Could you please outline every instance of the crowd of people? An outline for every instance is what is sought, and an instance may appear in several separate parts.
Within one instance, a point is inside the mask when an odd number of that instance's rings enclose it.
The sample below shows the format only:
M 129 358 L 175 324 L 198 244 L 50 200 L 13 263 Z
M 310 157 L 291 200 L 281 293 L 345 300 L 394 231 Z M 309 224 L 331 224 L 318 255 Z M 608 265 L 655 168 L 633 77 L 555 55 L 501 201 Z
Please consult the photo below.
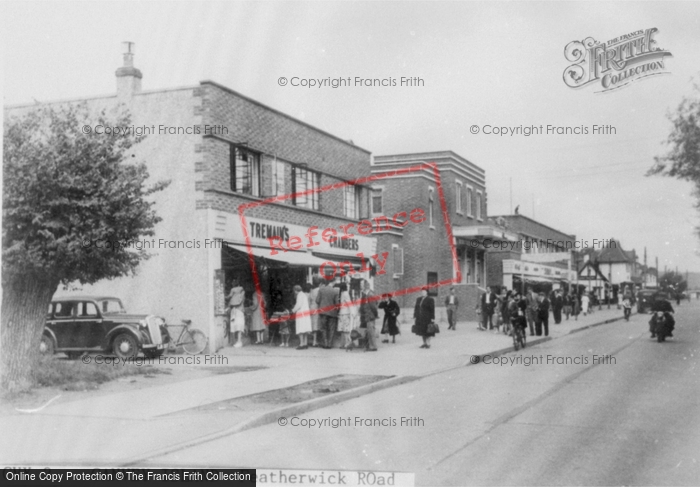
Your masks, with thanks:
M 369 352 L 377 351 L 377 322 L 380 318 L 380 311 L 383 311 L 382 326 L 379 332 L 383 343 L 395 343 L 400 331 L 397 318 L 401 311 L 397 302 L 388 294 L 383 295 L 380 300 L 373 299 L 374 294 L 367 280 L 362 280 L 360 289 L 351 289 L 348 282 L 342 282 L 337 278 L 331 282 L 324 279 L 314 279 L 312 284 L 293 285 L 293 308 L 272 305 L 264 294 L 265 308 L 272 321 L 266 326 L 263 321 L 258 294 L 251 289 L 246 290 L 237 281 L 233 282 L 231 290 L 226 297 L 229 320 L 229 344 L 236 348 L 243 347 L 243 334 L 249 334 L 251 345 L 267 344 L 288 347 L 293 334 L 299 339 L 297 350 L 305 350 L 311 347 L 332 349 L 339 340 L 339 349 L 363 348 Z M 434 322 L 434 305 L 431 312 L 426 302 L 420 309 L 420 322 Z M 266 341 L 264 332 L 266 328 L 269 333 Z M 429 337 L 426 331 L 426 337 L 429 346 Z
M 503 287 L 499 295 L 492 289 L 483 293 L 477 307 L 477 313 L 480 317 L 478 328 L 482 331 L 488 331 L 508 333 L 512 319 L 518 316 L 524 317 L 530 336 L 549 336 L 550 310 L 555 324 L 559 324 L 565 319 L 572 319 L 577 320 L 579 315 L 585 316 L 594 312 L 593 306 L 598 303 L 594 294 L 584 291 L 577 293 L 573 291 L 567 292 L 561 289 L 553 290 L 549 293 L 533 291 L 532 287 L 528 286 L 526 292 L 522 294 L 516 290 L 509 290 Z
M 258 294 L 234 282 L 227 299 L 230 326 L 229 341 L 235 347 L 243 346 L 242 336 L 247 333 L 252 345 L 268 344 L 289 347 L 290 338 L 294 335 L 298 338 L 297 350 L 305 350 L 311 347 L 331 349 L 337 344 L 340 349 L 364 348 L 368 352 L 377 351 L 377 323 L 380 319 L 382 343 L 396 343 L 396 337 L 401 333 L 398 320 L 401 310 L 398 304 L 388 293 L 376 300 L 368 282 L 364 278 L 358 286 L 336 280 L 314 279 L 313 284 L 293 285 L 293 307 L 270 306 L 265 295 L 265 308 L 273 320 L 267 327 L 263 321 Z M 557 290 L 548 293 L 535 291 L 529 285 L 525 293 L 503 287 L 497 295 L 497 289 L 485 290 L 477 304 L 478 330 L 510 334 L 513 324 L 521 324 L 531 336 L 549 336 L 550 312 L 556 325 L 568 319 L 577 320 L 579 315 L 585 316 L 594 312 L 594 307 L 598 302 L 594 293 Z M 422 337 L 423 342 L 420 348 L 429 349 L 431 340 L 440 329 L 435 320 L 435 301 L 425 287 L 414 305 L 412 333 Z M 449 330 L 456 330 L 459 301 L 452 287 L 444 301 Z M 625 319 L 629 319 L 634 298 L 628 290 L 621 296 Z

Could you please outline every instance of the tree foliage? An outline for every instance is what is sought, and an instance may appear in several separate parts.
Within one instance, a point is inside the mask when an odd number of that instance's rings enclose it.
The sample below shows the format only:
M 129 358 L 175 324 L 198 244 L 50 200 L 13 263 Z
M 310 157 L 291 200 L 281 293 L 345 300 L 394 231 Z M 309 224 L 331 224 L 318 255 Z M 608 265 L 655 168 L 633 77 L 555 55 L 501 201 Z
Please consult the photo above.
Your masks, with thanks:
M 666 142 L 670 149 L 666 155 L 655 157 L 655 162 L 646 175 L 661 175 L 673 177 L 691 182 L 695 185 L 695 193 L 699 200 L 695 207 L 700 208 L 700 86 L 696 82 L 692 94 L 684 98 L 675 112 L 668 116 L 673 125 L 672 130 Z
M 20 390 L 31 387 L 31 370 L 38 357 L 38 347 L 43 331 L 47 308 L 58 285 L 76 281 L 86 284 L 130 274 L 147 255 L 123 244 L 154 234 L 154 227 L 159 221 L 149 197 L 167 186 L 168 182 L 149 183 L 145 163 L 137 161 L 130 149 L 141 140 L 129 132 L 114 135 L 96 134 L 90 128 L 100 125 L 107 127 L 127 127 L 132 123 L 126 112 L 92 113 L 84 103 L 58 106 L 40 106 L 26 111 L 23 115 L 5 120 L 3 157 L 2 309 L 0 331 L 0 363 L 2 367 L 0 385 L 4 390 Z
M 131 273 L 147 254 L 129 249 L 97 248 L 95 242 L 114 241 L 125 242 L 153 234 L 153 227 L 160 220 L 147 197 L 163 188 L 169 183 L 160 182 L 147 186 L 148 173 L 145 165 L 128 156 L 131 148 L 141 140 L 129 133 L 113 136 L 83 132 L 82 126 L 93 127 L 97 125 L 123 127 L 131 125 L 129 115 L 122 112 L 109 119 L 105 111 L 92 115 L 84 104 L 56 108 L 48 106 L 29 111 L 25 116 L 7 121 L 4 134 L 3 243 L 3 283 L 17 275 L 33 275 L 66 283 L 73 281 L 90 283 Z

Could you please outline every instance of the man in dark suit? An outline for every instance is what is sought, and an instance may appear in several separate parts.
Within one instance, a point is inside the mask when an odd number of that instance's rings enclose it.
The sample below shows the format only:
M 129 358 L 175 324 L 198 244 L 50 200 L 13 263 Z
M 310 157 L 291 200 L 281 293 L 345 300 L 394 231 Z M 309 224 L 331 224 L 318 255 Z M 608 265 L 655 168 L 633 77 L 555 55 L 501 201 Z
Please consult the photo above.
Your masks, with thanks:
M 375 324 L 378 317 L 378 306 L 376 301 L 367 301 L 374 295 L 371 289 L 368 281 L 364 278 L 363 283 L 363 291 L 361 295 L 361 303 L 359 312 L 361 321 L 361 327 L 366 329 L 366 346 L 365 351 L 377 351 L 376 340 L 376 335 Z
M 542 328 L 544 328 L 544 335 L 548 337 L 548 320 L 549 316 L 550 302 L 547 298 L 545 294 L 541 292 L 539 295 L 539 302 L 537 310 L 536 321 L 536 335 L 541 337 L 542 333 Z
M 488 328 L 489 330 L 493 330 L 493 316 L 495 312 L 497 304 L 497 296 L 491 287 L 490 292 L 488 296 L 488 308 L 487 306 L 488 314 L 488 319 L 489 323 Z
M 423 338 L 423 344 L 420 348 L 430 349 L 430 338 L 436 334 L 428 332 L 428 325 L 434 321 L 435 316 L 434 312 L 435 306 L 433 298 L 428 295 L 428 289 L 426 286 L 421 292 L 421 296 L 416 301 L 414 309 L 415 328 L 413 332 Z
M 554 320 L 555 324 L 560 324 L 562 320 L 562 310 L 564 306 L 564 299 L 561 290 L 557 290 L 554 295 L 552 303 L 552 308 Z
M 319 327 L 321 331 L 322 348 L 328 349 L 332 349 L 335 332 L 338 313 L 339 297 L 340 293 L 339 288 L 330 287 L 326 282 L 322 282 L 320 286 L 316 301 L 318 309 L 322 310 L 319 314 Z
M 445 301 L 446 311 L 447 309 L 448 325 L 449 323 L 448 329 L 456 330 L 456 314 L 459 303 L 458 299 L 455 295 L 453 286 L 450 289 L 450 294 L 446 297 Z

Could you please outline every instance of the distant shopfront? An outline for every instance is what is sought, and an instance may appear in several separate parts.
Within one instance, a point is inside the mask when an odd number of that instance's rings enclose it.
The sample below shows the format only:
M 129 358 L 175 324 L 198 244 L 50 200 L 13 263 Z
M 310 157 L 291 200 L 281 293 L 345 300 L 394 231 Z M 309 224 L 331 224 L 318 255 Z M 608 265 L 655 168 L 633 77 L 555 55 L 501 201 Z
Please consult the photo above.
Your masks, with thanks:
M 565 268 L 513 259 L 502 260 L 503 266 L 503 285 L 509 289 L 512 289 L 523 292 L 529 286 L 536 290 L 545 291 L 551 291 L 552 289 L 565 288 L 576 280 L 576 272 Z

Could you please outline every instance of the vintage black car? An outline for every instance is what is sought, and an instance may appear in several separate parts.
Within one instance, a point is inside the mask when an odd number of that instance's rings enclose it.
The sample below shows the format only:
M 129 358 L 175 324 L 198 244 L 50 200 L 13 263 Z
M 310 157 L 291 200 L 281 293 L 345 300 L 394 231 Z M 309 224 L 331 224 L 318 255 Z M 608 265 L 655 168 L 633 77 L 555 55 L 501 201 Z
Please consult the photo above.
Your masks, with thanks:
M 638 292 L 637 299 L 637 313 L 646 313 L 651 311 L 655 301 L 660 300 L 668 300 L 668 296 L 666 293 L 656 290 L 644 289 Z
M 49 307 L 47 318 L 40 346 L 40 353 L 51 354 L 58 352 L 66 353 L 69 358 L 76 358 L 87 352 L 98 352 L 111 353 L 121 358 L 136 357 L 141 351 L 147 357 L 155 357 L 162 355 L 167 346 L 167 332 L 164 319 L 151 315 L 135 315 L 127 314 L 119 298 L 104 296 L 71 296 L 55 298 Z

